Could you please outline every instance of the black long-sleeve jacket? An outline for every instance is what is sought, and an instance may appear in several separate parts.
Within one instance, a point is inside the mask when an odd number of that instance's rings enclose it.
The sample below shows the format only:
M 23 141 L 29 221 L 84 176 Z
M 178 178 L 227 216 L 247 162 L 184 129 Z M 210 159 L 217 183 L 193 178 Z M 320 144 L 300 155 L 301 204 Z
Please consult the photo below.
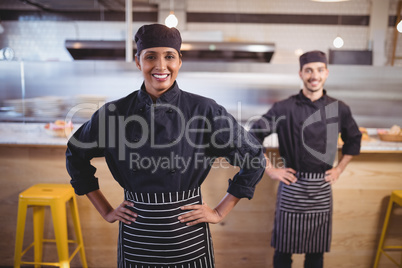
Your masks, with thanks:
M 231 115 L 221 106 L 211 99 L 182 91 L 176 83 L 154 103 L 143 87 L 121 99 L 107 103 L 94 114 L 91 119 L 80 127 L 69 140 L 66 155 L 66 165 L 71 178 L 71 183 L 77 194 L 81 195 L 99 189 L 98 180 L 95 176 L 96 169 L 89 161 L 95 157 L 104 157 L 115 180 L 125 189 L 132 192 L 157 193 L 183 191 L 199 187 L 207 176 L 211 168 L 223 166 L 226 162 L 222 161 L 214 162 L 219 157 L 226 158 L 231 165 L 240 166 L 240 170 L 229 182 L 228 192 L 239 198 L 252 198 L 255 187 L 263 175 L 265 164 L 262 148 L 256 139 L 241 127 Z
M 328 96 L 325 90 L 323 96 L 319 99 L 313 102 L 301 92 L 286 99 L 275 103 L 270 110 L 252 125 L 250 131 L 262 144 L 265 137 L 273 133 L 277 133 L 278 137 L 280 155 L 283 159 L 285 166 L 301 172 L 306 172 L 323 173 L 332 167 L 336 156 L 339 132 L 344 143 L 342 149 L 342 154 L 354 155 L 358 155 L 360 151 L 361 139 L 361 134 L 348 106 L 343 102 Z

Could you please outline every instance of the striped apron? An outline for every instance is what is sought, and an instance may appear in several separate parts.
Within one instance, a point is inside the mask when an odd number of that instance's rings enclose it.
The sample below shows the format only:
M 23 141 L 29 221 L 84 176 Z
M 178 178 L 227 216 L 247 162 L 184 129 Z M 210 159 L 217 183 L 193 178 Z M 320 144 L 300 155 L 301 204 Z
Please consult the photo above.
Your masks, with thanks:
M 325 181 L 325 173 L 307 173 L 299 172 L 295 175 L 298 179 L 297 182 L 287 185 L 281 182 L 278 189 L 273 236 L 272 235 L 271 245 L 280 252 L 287 253 L 322 253 L 330 250 L 332 228 L 332 189 L 330 184 Z
M 201 192 L 198 188 L 193 190 L 171 193 L 133 193 L 125 190 L 125 199 L 134 203 L 134 208 L 129 208 L 138 214 L 137 220 L 129 225 L 120 222 L 118 256 L 118 268 L 214 268 L 214 259 L 212 242 L 208 223 L 203 223 L 192 226 L 188 226 L 178 220 L 178 216 L 187 212 L 180 209 L 183 205 L 202 204 Z

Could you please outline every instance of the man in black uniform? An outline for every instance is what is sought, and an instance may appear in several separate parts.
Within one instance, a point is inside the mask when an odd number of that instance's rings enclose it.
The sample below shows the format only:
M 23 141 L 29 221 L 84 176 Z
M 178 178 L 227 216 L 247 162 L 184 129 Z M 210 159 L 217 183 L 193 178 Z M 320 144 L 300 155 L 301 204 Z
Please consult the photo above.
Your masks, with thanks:
M 331 184 L 335 183 L 354 155 L 358 155 L 360 151 L 361 134 L 348 106 L 343 102 L 328 96 L 324 88 L 324 84 L 328 76 L 327 61 L 325 53 L 318 51 L 310 51 L 300 56 L 300 68 L 299 75 L 303 82 L 303 88 L 299 93 L 285 100 L 275 103 L 271 109 L 252 125 L 250 132 L 262 143 L 265 137 L 273 133 L 278 133 L 280 155 L 284 161 L 285 168 L 276 168 L 267 162 L 266 174 L 272 179 L 281 181 L 278 189 L 274 228 L 271 244 L 275 249 L 274 262 L 274 268 L 282 268 L 291 267 L 293 253 L 306 253 L 304 267 L 323 267 L 323 253 L 330 250 L 332 224 L 332 193 Z M 344 143 L 342 150 L 342 156 L 337 165 L 333 166 L 337 150 L 337 144 L 339 132 Z

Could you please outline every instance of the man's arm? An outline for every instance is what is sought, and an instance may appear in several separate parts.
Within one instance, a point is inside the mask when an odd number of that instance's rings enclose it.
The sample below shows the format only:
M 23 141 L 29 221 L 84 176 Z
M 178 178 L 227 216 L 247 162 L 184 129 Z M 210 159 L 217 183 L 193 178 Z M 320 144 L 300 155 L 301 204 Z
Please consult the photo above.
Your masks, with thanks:
M 326 172 L 325 180 L 329 182 L 331 184 L 335 183 L 338 179 L 340 175 L 341 174 L 352 159 L 353 157 L 353 155 L 349 155 L 345 154 L 346 155 L 343 155 L 338 163 L 338 165 L 327 171 Z
M 295 183 L 297 180 L 296 175 L 295 177 L 296 172 L 294 169 L 290 168 L 277 168 L 273 166 L 270 160 L 267 156 L 268 155 L 264 154 L 266 160 L 267 166 L 266 164 L 265 172 L 270 178 L 274 180 L 278 180 L 286 184 L 286 185 L 290 185 L 291 183 Z

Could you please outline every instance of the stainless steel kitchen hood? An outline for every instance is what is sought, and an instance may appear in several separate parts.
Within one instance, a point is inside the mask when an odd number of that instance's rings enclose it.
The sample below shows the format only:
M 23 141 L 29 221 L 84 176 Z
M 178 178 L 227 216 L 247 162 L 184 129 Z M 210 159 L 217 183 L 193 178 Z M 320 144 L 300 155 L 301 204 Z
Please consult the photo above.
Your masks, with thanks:
M 270 62 L 276 46 L 272 43 L 254 43 L 232 42 L 183 42 L 181 49 L 183 60 L 221 62 Z M 125 60 L 125 41 L 101 40 L 65 40 L 65 46 L 66 48 L 75 60 Z M 136 45 L 133 41 L 133 54 L 135 55 L 136 49 Z

